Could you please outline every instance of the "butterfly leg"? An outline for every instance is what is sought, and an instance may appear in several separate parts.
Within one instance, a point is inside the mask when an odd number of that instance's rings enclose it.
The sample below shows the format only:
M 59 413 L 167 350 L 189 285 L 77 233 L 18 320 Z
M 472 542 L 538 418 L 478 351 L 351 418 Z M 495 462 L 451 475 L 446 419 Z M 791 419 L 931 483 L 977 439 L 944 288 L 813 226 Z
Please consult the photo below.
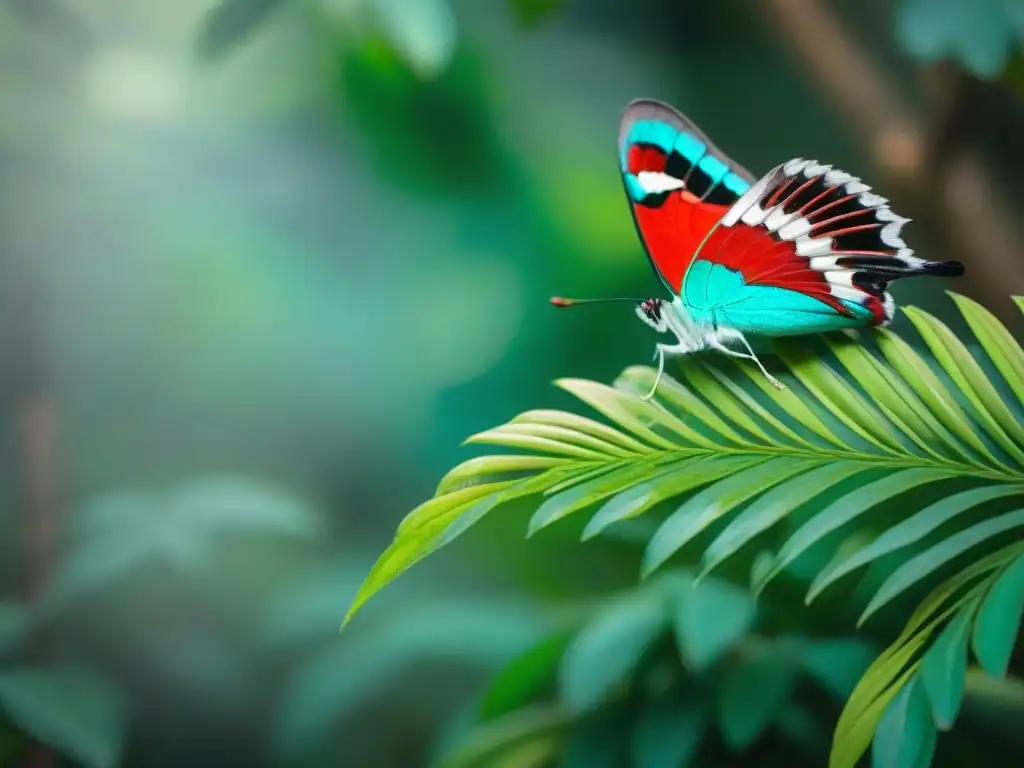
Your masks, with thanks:
M 679 355 L 686 354 L 692 351 L 692 347 L 681 341 L 675 345 L 657 343 L 654 357 L 659 360 L 658 372 L 653 386 L 651 390 L 647 395 L 642 397 L 643 400 L 650 401 L 656 393 L 659 384 L 664 372 L 665 361 L 666 355 Z
M 737 358 L 753 360 L 772 385 L 779 389 L 786 389 L 785 385 L 769 373 L 757 357 L 743 334 L 738 331 L 728 330 L 721 328 L 709 335 L 709 345 L 716 350 Z M 727 340 L 738 340 L 746 347 L 747 353 L 738 352 L 727 347 L 723 342 Z

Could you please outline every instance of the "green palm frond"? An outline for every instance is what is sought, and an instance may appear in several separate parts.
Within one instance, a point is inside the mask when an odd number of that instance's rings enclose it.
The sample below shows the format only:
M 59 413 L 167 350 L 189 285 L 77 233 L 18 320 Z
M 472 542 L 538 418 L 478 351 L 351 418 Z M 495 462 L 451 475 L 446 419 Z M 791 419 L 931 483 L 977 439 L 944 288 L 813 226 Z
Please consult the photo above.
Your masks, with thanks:
M 984 604 L 962 603 L 962 589 L 984 601 L 994 599 L 996 574 L 1012 573 L 1024 520 L 1024 427 L 1019 419 L 1024 392 L 1024 351 L 1004 326 L 984 308 L 963 296 L 951 294 L 982 350 L 972 353 L 948 327 L 921 309 L 904 310 L 929 351 L 922 355 L 892 330 L 823 337 L 824 352 L 811 352 L 805 339 L 776 344 L 787 389 L 777 390 L 754 368 L 718 358 L 684 359 L 679 381 L 665 377 L 653 403 L 640 398 L 653 384 L 653 369 L 629 367 L 612 386 L 571 378 L 556 383 L 601 414 L 608 423 L 563 411 L 531 410 L 503 425 L 469 438 L 468 443 L 518 449 L 522 454 L 475 457 L 455 468 L 440 482 L 435 497 L 411 512 L 400 524 L 394 541 L 378 560 L 355 598 L 345 622 L 377 591 L 422 558 L 453 540 L 493 509 L 515 499 L 536 499 L 537 507 L 528 526 L 530 535 L 576 512 L 592 511 L 582 537 L 589 540 L 614 524 L 674 505 L 647 542 L 642 571 L 648 576 L 703 534 L 715 534 L 703 549 L 701 575 L 715 569 L 780 524 L 798 522 L 774 553 L 761 553 L 752 567 L 752 587 L 758 593 L 814 546 L 843 537 L 846 543 L 810 583 L 808 602 L 847 575 L 883 560 L 900 563 L 873 593 L 861 621 L 948 567 L 962 566 L 956 588 L 942 587 L 922 604 L 903 637 L 863 680 L 836 732 L 835 765 L 852 765 L 866 748 L 890 700 L 906 688 L 933 635 L 970 604 L 975 628 L 984 613 Z M 996 632 L 999 650 L 1014 638 L 1020 613 Z M 895 511 L 882 523 L 868 514 L 882 505 Z M 930 694 L 937 684 L 926 676 L 913 690 Z

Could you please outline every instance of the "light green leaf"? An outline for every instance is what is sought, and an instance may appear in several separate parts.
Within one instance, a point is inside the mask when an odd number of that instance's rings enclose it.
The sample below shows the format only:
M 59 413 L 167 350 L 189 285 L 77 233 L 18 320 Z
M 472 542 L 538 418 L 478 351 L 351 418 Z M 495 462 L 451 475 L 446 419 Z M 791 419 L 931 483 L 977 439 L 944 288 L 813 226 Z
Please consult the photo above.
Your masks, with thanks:
M 679 445 L 650 427 L 658 426 L 662 432 L 686 439 L 693 438 L 692 444 L 707 448 L 714 448 L 713 444 L 675 420 L 662 408 L 653 403 L 644 401 L 638 397 L 627 395 L 607 386 L 579 379 L 559 379 L 555 384 L 574 395 L 613 421 L 631 431 L 637 438 L 642 439 L 654 446 L 668 450 L 679 449 Z
M 125 736 L 125 706 L 121 696 L 105 681 L 89 671 L 72 668 L 52 668 L 20 667 L 0 670 L 0 705 L 7 717 L 35 739 L 88 768 L 115 768 L 120 762 Z
M 564 456 L 581 460 L 607 461 L 614 457 L 624 455 L 623 449 L 588 434 L 553 425 L 524 423 L 520 422 L 503 425 L 471 436 L 464 441 L 464 445 L 484 444 L 501 446 Z
M 746 749 L 760 736 L 789 697 L 795 680 L 795 669 L 787 660 L 771 650 L 762 648 L 727 669 L 717 699 L 719 728 L 726 744 L 730 749 L 738 751 Z
M 620 492 L 634 483 L 648 477 L 655 468 L 655 464 L 650 460 L 643 460 L 630 463 L 596 478 L 575 486 L 545 500 L 532 517 L 529 523 L 527 537 L 531 536 L 541 529 L 579 510 L 587 507 L 610 495 Z
M 990 588 L 979 609 L 972 636 L 972 648 L 981 668 L 992 677 L 1005 676 L 1024 613 L 1024 555 L 1020 555 L 1001 573 Z
M 751 447 L 755 445 L 739 435 L 699 398 L 677 381 L 669 377 L 663 377 L 659 384 L 658 395 L 659 402 L 670 404 L 687 416 L 695 419 L 728 443 L 738 447 Z M 649 366 L 633 366 L 625 370 L 616 382 L 616 387 L 625 390 L 631 388 L 646 394 L 653 387 L 656 374 Z
M 834 485 L 867 469 L 870 465 L 840 460 L 834 460 L 785 481 L 750 503 L 709 545 L 703 554 L 702 575 L 706 574 L 757 536 L 770 528 L 798 507 L 830 489 Z
M 936 723 L 939 728 L 947 730 L 956 719 L 963 696 L 968 654 L 967 649 L 970 626 L 978 603 L 972 602 L 963 608 L 946 626 L 922 659 L 919 675 L 924 690 L 930 699 Z
M 910 559 L 892 573 L 875 594 L 858 621 L 858 626 L 900 594 L 940 568 L 951 560 L 986 540 L 1005 532 L 1024 525 L 1024 508 L 974 525 L 947 538 Z
M 660 595 L 653 590 L 637 592 L 613 602 L 577 635 L 564 654 L 559 671 L 559 686 L 563 703 L 570 711 L 577 712 L 590 709 L 602 703 L 614 686 L 626 679 L 649 648 L 667 628 L 668 618 Z
M 794 374 L 824 406 L 834 416 L 853 432 L 882 451 L 902 450 L 892 429 L 873 405 L 863 398 L 825 363 L 819 359 L 797 356 L 790 345 L 778 344 L 780 355 Z
M 749 411 L 766 425 L 785 438 L 781 444 L 789 443 L 803 448 L 814 449 L 815 445 L 800 436 L 774 416 L 733 380 L 712 364 L 705 364 L 701 369 L 696 366 L 684 366 L 688 376 L 695 376 L 697 372 L 706 370 L 717 382 L 721 388 L 721 395 L 715 395 L 717 390 L 712 386 L 704 387 L 705 378 L 690 378 L 696 389 L 707 397 L 711 402 L 740 426 L 759 435 L 763 434 L 754 419 L 747 415 L 739 405 L 745 406 Z M 737 405 L 731 406 L 729 396 L 736 401 Z M 774 440 L 766 437 L 766 442 L 773 444 Z
M 529 423 L 560 427 L 575 433 L 585 434 L 600 439 L 606 444 L 615 445 L 631 453 L 651 453 L 654 449 L 614 428 L 594 420 L 571 413 L 553 410 L 529 410 L 515 417 L 509 423 Z
M 766 578 L 766 584 L 798 557 L 829 534 L 847 524 L 877 505 L 926 483 L 943 479 L 946 475 L 942 470 L 921 468 L 899 471 L 856 489 L 838 499 L 805 523 L 781 547 L 772 570 Z
M 1010 386 L 1020 401 L 1024 403 L 1024 351 L 1010 333 L 997 319 L 993 314 L 976 302 L 962 295 L 950 292 L 949 294 L 958 306 L 966 321 L 996 367 Z
M 693 489 L 766 461 L 766 457 L 745 455 L 711 455 L 685 458 L 679 462 L 668 465 L 657 475 L 615 496 L 593 515 L 583 532 L 582 539 L 588 540 L 596 536 L 614 523 L 633 518 L 645 512 L 660 502 L 680 495 Z
M 808 470 L 817 465 L 815 460 L 778 457 L 732 475 L 701 491 L 669 516 L 658 530 L 645 551 L 642 568 L 643 577 L 647 576 L 666 561 L 688 542 L 716 520 L 729 513 L 738 506 L 793 476 Z
M 448 472 L 439 483 L 435 492 L 436 497 L 460 490 L 466 482 L 478 482 L 481 477 L 550 469 L 557 466 L 563 466 L 571 461 L 570 459 L 550 456 L 506 455 L 492 455 L 477 457 L 467 460 Z
M 935 727 L 924 691 L 916 679 L 912 679 L 888 704 L 876 728 L 873 747 L 872 763 L 879 768 L 926 768 L 930 764 L 935 745 Z
M 646 706 L 640 715 L 631 735 L 632 757 L 630 764 L 634 768 L 686 768 L 697 752 L 706 727 L 707 713 L 698 698 L 685 701 L 662 701 Z
M 967 417 L 954 398 L 927 364 L 905 341 L 887 329 L 878 329 L 875 333 L 879 347 L 888 361 L 951 432 L 977 452 L 977 454 L 1001 469 L 1006 470 L 974 432 Z
M 994 485 L 970 489 L 939 500 L 890 528 L 872 542 L 849 557 L 826 568 L 816 577 L 809 590 L 807 597 L 808 604 L 829 586 L 853 571 L 881 557 L 922 540 L 928 535 L 950 520 L 988 501 L 1024 493 L 1024 487 L 1013 485 Z
M 1024 430 L 1004 402 L 964 344 L 942 323 L 930 314 L 912 307 L 904 310 L 926 342 L 931 352 L 973 407 L 973 412 L 989 434 L 1019 465 L 1024 465 L 1024 454 L 1018 446 L 1024 442 Z
M 689 585 L 677 595 L 673 618 L 676 638 L 684 663 L 690 668 L 698 671 L 707 668 L 743 638 L 752 625 L 756 614 L 755 604 L 747 592 L 718 579 L 707 579 Z

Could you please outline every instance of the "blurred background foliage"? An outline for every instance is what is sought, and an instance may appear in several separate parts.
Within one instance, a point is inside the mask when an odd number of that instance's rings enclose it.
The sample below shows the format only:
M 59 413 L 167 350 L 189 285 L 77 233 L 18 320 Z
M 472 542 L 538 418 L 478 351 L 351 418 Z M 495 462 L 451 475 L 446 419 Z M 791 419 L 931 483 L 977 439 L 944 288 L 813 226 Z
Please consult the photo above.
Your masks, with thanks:
M 395 585 L 340 638 L 337 623 L 362 577 L 401 519 L 462 456 L 460 440 L 529 408 L 569 405 L 548 383 L 562 374 L 609 381 L 627 364 L 647 361 L 653 340 L 627 309 L 554 316 L 544 304 L 551 293 L 647 295 L 657 287 L 636 240 L 613 159 L 617 118 L 630 98 L 649 95 L 675 103 L 754 173 L 794 156 L 816 157 L 865 177 L 915 221 L 907 236 L 929 259 L 960 258 L 969 270 L 956 287 L 1017 327 L 1008 293 L 1024 293 L 1020 264 L 1024 110 L 1024 13 L 1018 0 L 766 1 L 471 0 L 4 0 L 0 5 L 0 338 L 4 539 L 0 615 L 0 760 L 29 765 L 419 765 L 446 752 L 476 719 L 477 698 L 497 671 L 553 636 L 581 639 L 613 591 L 633 592 L 642 548 L 625 535 L 565 548 L 570 531 L 521 545 L 525 516 L 508 510 Z M 798 693 L 782 734 L 721 722 L 689 747 L 708 764 L 819 764 L 831 725 L 803 720 L 830 716 Z M 849 609 L 804 612 L 801 591 L 780 586 L 770 597 L 778 619 L 758 647 L 780 635 L 853 639 Z M 938 286 L 920 281 L 894 291 L 960 327 Z M 859 633 L 857 642 L 882 647 L 900 628 L 880 624 Z M 703 674 L 700 685 L 727 686 L 729 661 Z M 564 719 L 534 749 L 563 745 Z M 526 690 L 519 700 L 543 707 L 561 699 Z

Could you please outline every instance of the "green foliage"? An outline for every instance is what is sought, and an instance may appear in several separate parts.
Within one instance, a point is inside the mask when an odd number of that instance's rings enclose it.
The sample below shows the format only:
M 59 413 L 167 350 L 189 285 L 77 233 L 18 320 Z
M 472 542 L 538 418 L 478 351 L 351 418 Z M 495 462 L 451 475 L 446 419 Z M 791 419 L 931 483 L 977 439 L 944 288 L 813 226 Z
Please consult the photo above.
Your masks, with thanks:
M 222 0 L 208 9 L 196 39 L 196 54 L 201 60 L 212 61 L 222 56 L 265 22 L 276 11 L 285 4 L 286 0 Z
M 655 377 L 649 367 L 628 368 L 611 387 L 582 380 L 561 380 L 559 385 L 601 413 L 610 424 L 558 411 L 531 411 L 466 441 L 522 449 L 527 456 L 480 456 L 454 469 L 439 484 L 436 496 L 409 514 L 357 593 L 345 622 L 375 593 L 417 561 L 459 536 L 490 511 L 514 499 L 536 499 L 529 535 L 578 512 L 592 511 L 583 539 L 644 514 L 658 520 L 642 558 L 644 576 L 701 544 L 701 577 L 784 531 L 778 549 L 762 549 L 751 565 L 753 591 L 760 594 L 780 573 L 811 565 L 808 603 L 850 574 L 870 566 L 877 578 L 861 622 L 945 572 L 955 573 L 919 606 L 901 636 L 859 682 L 835 731 L 832 766 L 853 766 L 883 721 L 890 741 L 904 731 L 914 744 L 878 747 L 886 754 L 929 756 L 928 728 L 898 730 L 891 723 L 927 710 L 944 727 L 956 716 L 965 665 L 931 661 L 916 684 L 922 654 L 959 658 L 967 629 L 955 626 L 934 651 L 930 640 L 957 611 L 977 611 L 970 643 L 983 669 L 995 675 L 1004 673 L 1020 619 L 1023 510 L 1012 508 L 1024 495 L 1024 430 L 1018 417 L 1024 388 L 1024 351 L 990 312 L 963 296 L 952 296 L 985 353 L 973 353 L 942 323 L 922 310 L 905 310 L 931 354 L 923 355 L 891 330 L 824 338 L 824 354 L 811 353 L 803 341 L 776 344 L 788 389 L 777 391 L 752 367 L 737 365 L 727 372 L 721 359 L 682 361 L 682 381 L 665 378 L 653 403 L 641 399 Z M 591 677 L 563 688 L 572 707 L 586 705 L 616 686 L 660 627 L 650 595 L 603 617 L 566 656 L 614 654 L 611 663 L 590 662 Z M 732 745 L 742 744 L 757 732 L 758 718 L 726 726 Z M 782 677 L 757 683 L 773 708 L 787 685 Z M 704 638 L 706 646 L 680 641 L 699 660 L 715 657 L 718 639 Z M 716 631 L 743 631 L 747 618 L 735 614 Z M 675 617 L 682 629 L 702 622 Z M 750 681 L 766 669 L 753 666 Z M 812 554 L 827 556 L 815 566 Z
M 754 599 L 712 576 L 697 583 L 689 572 L 668 569 L 634 591 L 611 596 L 596 606 L 580 628 L 568 638 L 562 633 L 552 635 L 515 658 L 495 677 L 479 711 L 476 727 L 436 763 L 440 767 L 551 765 L 619 765 L 624 757 L 639 768 L 680 768 L 706 753 L 711 764 L 719 739 L 728 754 L 741 754 L 774 730 L 799 750 L 817 748 L 799 735 L 821 729 L 819 692 L 825 691 L 840 700 L 850 688 L 833 689 L 835 678 L 856 679 L 868 665 L 871 649 L 854 641 L 753 634 Z M 696 624 L 679 619 L 705 609 L 707 618 L 730 613 L 750 619 L 733 623 L 727 637 L 712 619 Z M 717 647 L 714 660 L 704 656 L 697 667 L 684 649 Z M 836 655 L 836 647 L 856 650 Z M 823 679 L 822 659 L 830 660 Z
M 7 718 L 26 734 L 72 759 L 86 768 L 113 768 L 119 764 L 125 736 L 125 706 L 118 693 L 103 679 L 88 670 L 75 668 L 18 666 L 10 668 L 0 668 L 0 707 Z
M 950 56 L 979 77 L 993 78 L 1003 72 L 1012 51 L 1024 42 L 1024 7 L 1016 0 L 981 0 L 971 3 L 964 3 L 959 0 L 902 0 L 898 10 L 896 26 L 898 37 L 909 53 L 927 62 Z

